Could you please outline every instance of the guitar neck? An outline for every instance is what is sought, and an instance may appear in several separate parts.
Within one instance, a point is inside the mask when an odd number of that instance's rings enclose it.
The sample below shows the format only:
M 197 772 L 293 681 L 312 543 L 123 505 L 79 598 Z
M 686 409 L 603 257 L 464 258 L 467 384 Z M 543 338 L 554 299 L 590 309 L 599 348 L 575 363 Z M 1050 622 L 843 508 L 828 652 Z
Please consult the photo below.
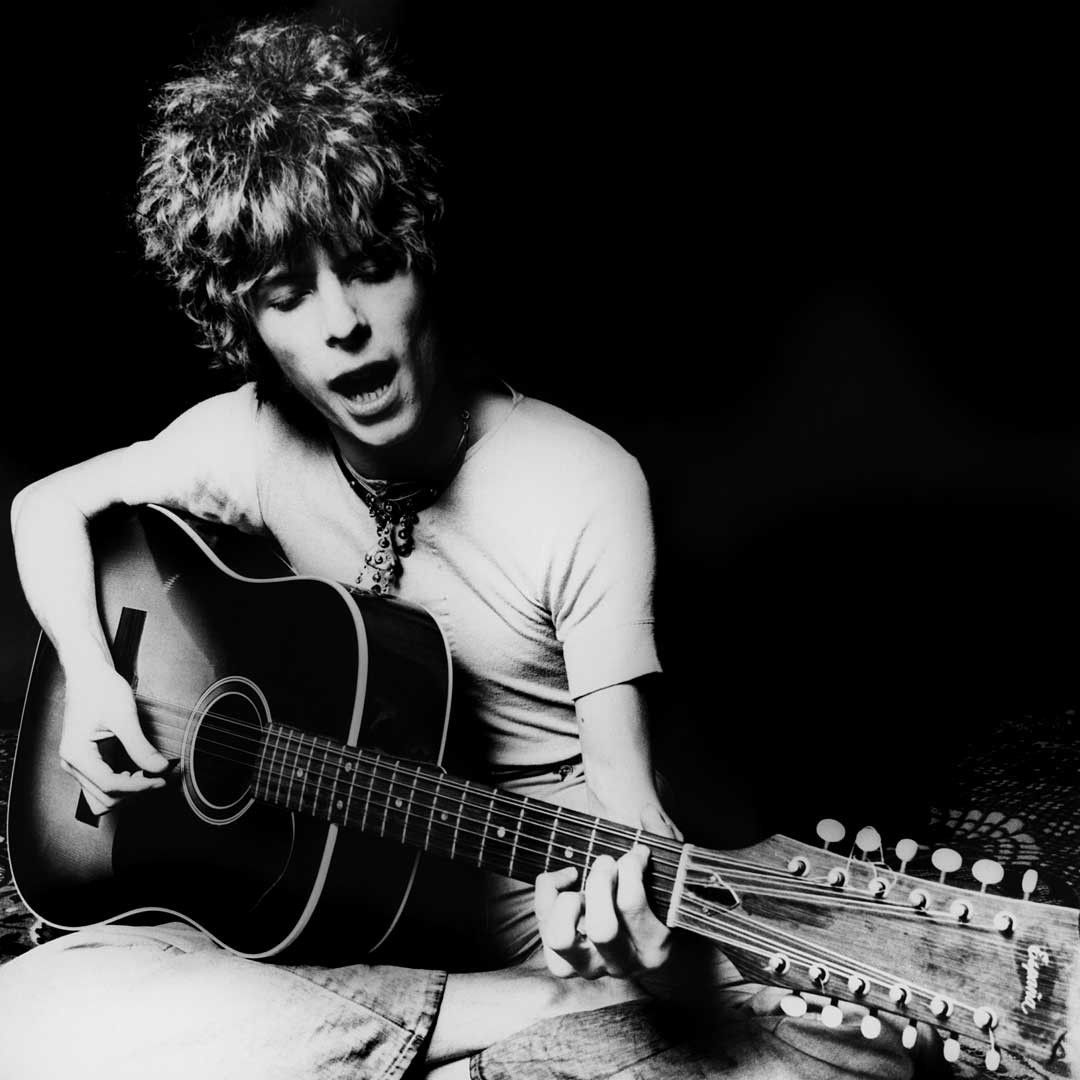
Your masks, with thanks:
M 646 882 L 654 912 L 662 919 L 668 915 L 683 846 L 668 839 L 484 784 L 448 776 L 437 767 L 351 747 L 286 726 L 275 725 L 268 731 L 256 768 L 255 795 L 259 800 L 529 883 L 540 873 L 573 865 L 582 873 L 602 854 L 618 858 L 639 841 L 652 851 Z

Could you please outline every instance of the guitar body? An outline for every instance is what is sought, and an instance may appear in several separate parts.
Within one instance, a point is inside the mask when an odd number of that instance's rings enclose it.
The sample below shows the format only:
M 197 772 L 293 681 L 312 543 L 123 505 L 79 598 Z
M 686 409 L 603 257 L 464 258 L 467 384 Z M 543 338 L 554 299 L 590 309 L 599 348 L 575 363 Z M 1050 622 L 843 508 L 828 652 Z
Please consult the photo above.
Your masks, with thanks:
M 237 575 L 218 560 L 209 541 L 168 511 L 150 507 L 135 515 L 108 515 L 94 535 L 100 613 L 118 666 L 135 684 L 145 731 L 167 757 L 180 759 L 164 789 L 133 797 L 99 819 L 88 812 L 77 781 L 57 767 L 65 695 L 62 673 L 47 638 L 40 641 L 27 693 L 11 787 L 8 837 L 13 874 L 26 905 L 48 922 L 68 929 L 145 912 L 181 914 L 242 955 L 358 959 L 387 944 L 401 920 L 419 862 L 415 852 L 252 799 L 252 769 L 268 724 L 287 724 L 350 746 L 362 742 L 396 756 L 438 763 L 444 750 L 450 680 L 448 651 L 436 623 L 420 608 L 350 590 L 322 579 L 286 576 L 263 580 Z M 131 767 L 117 739 L 108 739 L 100 748 L 114 768 Z M 251 753 L 221 755 L 223 744 Z

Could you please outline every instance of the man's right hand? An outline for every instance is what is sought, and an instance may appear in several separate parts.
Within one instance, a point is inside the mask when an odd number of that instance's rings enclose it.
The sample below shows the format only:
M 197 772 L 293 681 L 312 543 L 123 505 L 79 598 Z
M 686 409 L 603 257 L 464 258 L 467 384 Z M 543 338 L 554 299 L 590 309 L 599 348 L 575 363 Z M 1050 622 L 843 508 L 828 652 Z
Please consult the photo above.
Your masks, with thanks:
M 141 730 L 131 688 L 127 681 L 108 665 L 94 665 L 73 670 L 65 669 L 66 691 L 64 726 L 59 748 L 60 767 L 78 780 L 91 810 L 98 815 L 109 812 L 128 794 L 164 787 L 166 781 L 162 775 L 169 766 L 168 760 L 152 746 Z M 109 737 L 117 737 L 138 771 L 115 772 L 103 759 L 97 743 Z

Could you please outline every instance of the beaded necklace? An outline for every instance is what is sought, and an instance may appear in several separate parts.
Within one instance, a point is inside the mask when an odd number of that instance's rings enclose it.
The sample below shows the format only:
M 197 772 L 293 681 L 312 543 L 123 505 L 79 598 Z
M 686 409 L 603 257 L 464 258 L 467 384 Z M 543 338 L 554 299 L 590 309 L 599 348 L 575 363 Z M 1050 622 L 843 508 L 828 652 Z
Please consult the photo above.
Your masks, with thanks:
M 412 530 L 418 519 L 418 513 L 436 500 L 449 484 L 460 467 L 467 444 L 471 418 L 468 409 L 461 412 L 462 433 L 450 461 L 445 469 L 431 482 L 421 484 L 410 481 L 394 482 L 363 477 L 346 462 L 335 440 L 331 440 L 336 460 L 351 488 L 366 506 L 376 526 L 377 532 L 376 544 L 364 556 L 364 563 L 356 580 L 358 586 L 379 595 L 392 586 L 402 571 L 401 560 L 409 555 L 415 546 Z

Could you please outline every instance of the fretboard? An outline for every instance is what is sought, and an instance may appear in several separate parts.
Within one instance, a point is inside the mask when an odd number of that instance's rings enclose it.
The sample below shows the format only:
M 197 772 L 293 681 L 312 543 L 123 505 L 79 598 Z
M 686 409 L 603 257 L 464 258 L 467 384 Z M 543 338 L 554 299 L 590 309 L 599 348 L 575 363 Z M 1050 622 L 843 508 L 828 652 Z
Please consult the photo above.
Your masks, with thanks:
M 479 783 L 448 776 L 436 767 L 347 746 L 285 726 L 271 727 L 256 766 L 255 796 L 263 801 L 457 861 L 530 883 L 539 873 L 574 865 L 583 875 L 599 855 L 621 856 L 639 841 L 652 851 L 647 882 L 654 912 L 662 919 L 667 915 L 679 854 L 672 840 Z

